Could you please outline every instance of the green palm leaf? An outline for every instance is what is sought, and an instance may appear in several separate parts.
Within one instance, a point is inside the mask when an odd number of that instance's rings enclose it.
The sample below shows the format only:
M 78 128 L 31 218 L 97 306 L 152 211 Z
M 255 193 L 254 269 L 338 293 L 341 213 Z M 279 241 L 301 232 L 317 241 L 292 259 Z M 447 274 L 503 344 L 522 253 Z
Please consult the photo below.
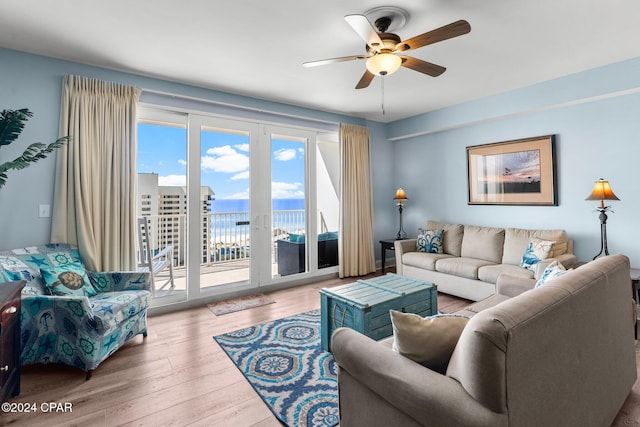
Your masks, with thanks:
M 49 144 L 45 144 L 39 142 L 29 145 L 25 151 L 20 156 L 13 160 L 0 164 L 0 189 L 5 185 L 7 178 L 7 172 L 11 170 L 18 170 L 23 169 L 39 160 L 46 158 L 46 156 L 70 140 L 70 137 L 62 137 Z M 0 113 L 0 147 L 11 144 L 18 138 L 24 128 L 26 121 L 34 115 L 27 109 L 22 109 L 18 110 L 2 110 Z

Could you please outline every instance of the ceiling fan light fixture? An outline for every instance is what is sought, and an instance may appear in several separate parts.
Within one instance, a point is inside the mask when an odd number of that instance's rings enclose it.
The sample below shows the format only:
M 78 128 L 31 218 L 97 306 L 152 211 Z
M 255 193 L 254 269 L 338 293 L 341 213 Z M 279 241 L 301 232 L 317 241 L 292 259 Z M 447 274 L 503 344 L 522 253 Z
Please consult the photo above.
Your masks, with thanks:
M 383 76 L 392 74 L 400 68 L 402 61 L 400 57 L 392 53 L 379 53 L 367 59 L 366 63 L 366 67 L 368 71 L 375 75 Z

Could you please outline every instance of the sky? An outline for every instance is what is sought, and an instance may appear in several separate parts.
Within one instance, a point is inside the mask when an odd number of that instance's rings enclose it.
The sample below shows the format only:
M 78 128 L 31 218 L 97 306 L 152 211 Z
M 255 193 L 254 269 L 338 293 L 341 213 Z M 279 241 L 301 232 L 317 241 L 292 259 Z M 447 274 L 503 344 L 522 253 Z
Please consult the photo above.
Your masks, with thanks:
M 208 186 L 215 192 L 215 199 L 249 199 L 249 170 L 250 164 L 249 139 L 246 135 L 206 131 L 202 133 L 201 150 L 201 184 Z M 138 173 L 157 173 L 159 177 L 159 185 L 170 186 L 186 186 L 187 128 L 173 127 L 144 123 L 138 123 Z M 271 157 L 272 161 L 272 198 L 287 199 L 304 198 L 304 146 L 302 142 L 277 139 L 272 141 Z

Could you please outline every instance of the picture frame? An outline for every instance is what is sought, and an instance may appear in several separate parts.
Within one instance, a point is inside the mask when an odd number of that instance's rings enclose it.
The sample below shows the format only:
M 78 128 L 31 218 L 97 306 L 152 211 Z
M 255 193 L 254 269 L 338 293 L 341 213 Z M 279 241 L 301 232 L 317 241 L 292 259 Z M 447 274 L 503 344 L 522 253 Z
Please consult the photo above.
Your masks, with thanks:
M 466 147 L 468 172 L 468 205 L 524 205 L 557 206 L 556 170 L 554 152 L 554 135 L 546 135 L 537 137 Z

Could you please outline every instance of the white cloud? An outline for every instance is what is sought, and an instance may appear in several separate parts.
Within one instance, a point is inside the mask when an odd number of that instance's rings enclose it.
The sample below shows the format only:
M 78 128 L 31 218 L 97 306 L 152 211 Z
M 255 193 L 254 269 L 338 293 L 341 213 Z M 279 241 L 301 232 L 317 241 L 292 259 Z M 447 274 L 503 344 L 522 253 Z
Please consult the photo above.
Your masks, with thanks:
M 298 182 L 294 183 L 278 182 L 272 182 L 272 198 L 277 199 L 302 198 L 304 198 L 304 191 L 305 190 L 301 189 L 302 184 Z
M 188 165 L 187 164 L 186 160 L 182 159 L 180 159 L 177 161 L 180 165 L 184 166 Z
M 165 176 L 158 176 L 158 186 L 178 186 L 182 187 L 186 186 L 186 175 L 169 175 Z
M 245 191 L 233 194 L 233 195 L 225 197 L 222 198 L 225 199 L 249 199 L 249 189 L 246 189 Z
M 250 147 L 249 144 L 236 144 L 238 145 L 234 145 L 234 147 L 241 151 L 248 152 L 250 151 Z
M 206 156 L 201 157 L 201 168 L 204 170 L 210 170 L 215 172 L 230 173 L 235 173 L 247 171 L 249 168 L 249 157 L 244 154 L 238 153 L 235 149 L 228 145 L 224 146 L 211 148 L 206 151 Z
M 249 179 L 250 175 L 248 170 L 243 172 L 242 172 L 231 177 L 230 180 L 236 180 Z
M 281 161 L 288 161 L 296 158 L 296 150 L 294 149 L 283 149 L 285 148 L 274 151 L 274 155 L 275 159 Z

